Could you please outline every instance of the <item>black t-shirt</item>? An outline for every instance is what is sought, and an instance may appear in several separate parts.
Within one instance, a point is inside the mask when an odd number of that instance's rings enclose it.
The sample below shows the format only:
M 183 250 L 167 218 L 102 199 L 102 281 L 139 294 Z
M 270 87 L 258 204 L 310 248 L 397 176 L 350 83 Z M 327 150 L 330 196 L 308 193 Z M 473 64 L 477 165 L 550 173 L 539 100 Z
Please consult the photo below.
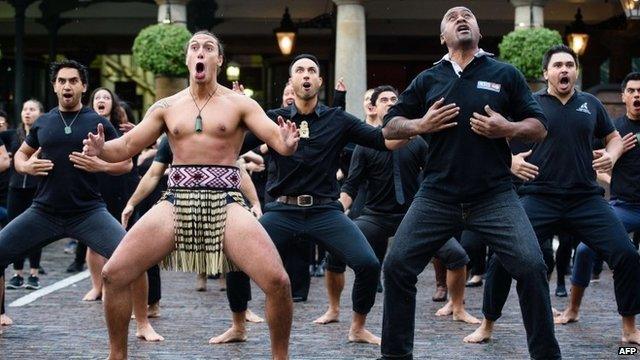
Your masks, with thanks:
M 534 94 L 535 99 L 541 106 L 548 120 L 548 134 L 542 142 L 534 145 L 532 155 L 526 160 L 539 167 L 539 175 L 534 180 L 525 183 L 518 191 L 522 194 L 555 194 L 559 195 L 604 194 L 604 190 L 596 183 L 596 173 L 592 166 L 593 158 L 594 138 L 604 138 L 615 130 L 611 121 L 601 102 L 593 95 L 583 92 L 576 91 L 566 104 L 562 104 L 559 99 L 547 93 L 547 88 Z
M 7 201 L 8 188 L 10 176 L 10 170 L 8 169 L 0 173 L 0 207 L 6 207 Z M 0 143 L 2 143 L 0 146 L 5 145 L 4 140 L 0 138 Z
M 467 202 L 485 198 L 512 188 L 510 168 L 511 162 L 511 152 L 505 139 L 491 139 L 474 133 L 471 129 L 470 120 L 474 112 L 485 114 L 484 106 L 488 105 L 495 111 L 515 122 L 530 118 L 536 118 L 544 125 L 546 121 L 539 105 L 535 102 L 523 76 L 514 66 L 497 61 L 487 56 L 478 56 L 473 59 L 458 76 L 455 72 L 451 62 L 441 61 L 431 68 L 420 73 L 400 96 L 398 101 L 389 111 L 385 118 L 385 124 L 394 117 L 401 116 L 410 119 L 415 119 L 424 116 L 433 103 L 444 97 L 444 104 L 456 103 L 460 108 L 459 114 L 453 121 L 458 123 L 455 127 L 423 136 L 429 145 L 429 149 L 422 187 L 427 189 L 425 196 L 444 202 Z
M 69 155 L 73 152 L 81 152 L 84 140 L 89 132 L 96 133 L 98 124 L 103 124 L 105 132 L 105 139 L 110 140 L 117 137 L 114 127 L 105 119 L 89 108 L 84 107 L 73 122 L 76 112 L 62 113 L 66 122 L 71 127 L 72 133 L 66 134 L 64 130 L 64 125 L 57 107 L 38 118 L 32 127 L 25 141 L 33 149 L 43 148 L 39 158 L 52 160 L 54 166 L 48 175 L 43 177 L 38 187 L 33 203 L 37 207 L 47 211 L 59 213 L 70 213 L 87 211 L 104 205 L 99 189 L 97 174 L 75 168 L 69 159 Z
M 611 181 L 611 198 L 622 200 L 627 202 L 640 204 L 640 143 L 620 157 L 616 163 L 613 169 Z M 640 134 L 640 121 L 631 120 L 625 115 L 614 120 L 615 127 L 622 137 L 630 133 L 636 134 Z

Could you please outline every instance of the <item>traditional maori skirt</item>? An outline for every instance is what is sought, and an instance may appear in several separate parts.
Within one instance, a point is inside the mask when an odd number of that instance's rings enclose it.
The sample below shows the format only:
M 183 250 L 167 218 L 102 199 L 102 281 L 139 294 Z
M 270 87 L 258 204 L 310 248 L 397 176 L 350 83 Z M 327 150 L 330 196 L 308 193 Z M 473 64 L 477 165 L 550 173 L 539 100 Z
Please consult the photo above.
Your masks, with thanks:
M 223 252 L 223 242 L 226 218 L 226 205 L 235 202 L 246 207 L 243 197 L 239 190 L 241 176 L 238 168 L 227 166 L 175 165 L 171 167 L 168 179 L 168 190 L 164 194 L 160 201 L 165 200 L 170 201 L 174 206 L 175 250 L 165 258 L 162 265 L 165 269 L 209 274 L 214 275 L 236 270 L 235 266 L 227 259 Z

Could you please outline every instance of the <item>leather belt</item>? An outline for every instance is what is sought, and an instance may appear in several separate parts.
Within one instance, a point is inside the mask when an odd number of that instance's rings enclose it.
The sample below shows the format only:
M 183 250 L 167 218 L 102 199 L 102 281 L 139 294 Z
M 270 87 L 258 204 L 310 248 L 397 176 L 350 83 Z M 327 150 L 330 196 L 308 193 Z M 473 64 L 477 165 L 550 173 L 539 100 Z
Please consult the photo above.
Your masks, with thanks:
M 277 202 L 283 203 L 291 205 L 296 205 L 302 207 L 307 207 L 315 205 L 327 204 L 332 202 L 335 200 L 330 198 L 324 197 L 315 197 L 311 195 L 300 195 L 298 196 L 281 196 L 276 199 Z

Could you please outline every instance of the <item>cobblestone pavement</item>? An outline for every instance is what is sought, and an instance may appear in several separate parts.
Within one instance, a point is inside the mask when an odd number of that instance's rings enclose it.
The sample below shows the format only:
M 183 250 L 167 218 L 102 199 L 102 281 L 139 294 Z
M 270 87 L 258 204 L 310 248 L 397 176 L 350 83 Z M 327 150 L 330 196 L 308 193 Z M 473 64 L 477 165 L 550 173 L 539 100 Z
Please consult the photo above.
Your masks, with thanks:
M 167 339 L 161 343 L 146 343 L 135 338 L 133 322 L 130 328 L 129 346 L 131 359 L 269 359 L 269 342 L 268 329 L 265 323 L 248 325 L 249 339 L 246 343 L 208 345 L 209 338 L 224 331 L 231 323 L 225 293 L 219 290 L 218 282 L 209 280 L 208 292 L 195 292 L 195 274 L 162 272 L 163 297 L 161 318 L 151 320 L 155 329 Z M 104 359 L 107 355 L 107 333 L 101 303 L 84 303 L 79 300 L 90 287 L 89 279 L 85 279 L 73 285 L 57 291 L 22 307 L 11 307 L 6 310 L 16 323 L 4 329 L 4 334 L 0 335 L 0 359 Z M 453 322 L 433 315 L 441 304 L 430 301 L 434 285 L 433 269 L 430 265 L 419 279 L 415 342 L 415 359 L 524 359 L 528 357 L 526 341 L 515 290 L 513 287 L 503 317 L 497 325 L 493 340 L 484 345 L 464 344 L 461 339 L 475 329 L 474 325 Z M 350 292 L 345 290 L 342 298 L 343 310 L 340 323 L 321 326 L 312 324 L 312 320 L 323 313 L 327 304 L 322 278 L 313 278 L 309 302 L 295 304 L 294 320 L 290 347 L 292 359 L 371 359 L 379 356 L 379 349 L 373 345 L 351 344 L 346 341 L 350 317 Z M 616 357 L 620 343 L 620 319 L 616 312 L 611 272 L 605 269 L 601 281 L 592 285 L 587 292 L 580 323 L 556 327 L 556 332 L 565 359 L 610 359 Z M 41 277 L 42 285 L 49 285 L 68 276 L 65 271 L 73 256 L 63 253 L 64 241 L 60 241 L 44 249 L 42 264 L 49 274 Z M 481 316 L 482 288 L 467 289 L 466 303 L 468 310 L 477 317 Z M 369 328 L 378 335 L 381 330 L 382 296 L 378 296 L 368 320 Z M 251 307 L 257 314 L 264 315 L 264 296 L 254 284 Z M 7 290 L 7 304 L 29 293 L 29 290 Z M 563 309 L 567 299 L 552 296 L 552 305 Z M 351 289 L 353 274 L 347 273 L 347 289 Z M 5 274 L 9 277 L 13 274 L 8 269 Z

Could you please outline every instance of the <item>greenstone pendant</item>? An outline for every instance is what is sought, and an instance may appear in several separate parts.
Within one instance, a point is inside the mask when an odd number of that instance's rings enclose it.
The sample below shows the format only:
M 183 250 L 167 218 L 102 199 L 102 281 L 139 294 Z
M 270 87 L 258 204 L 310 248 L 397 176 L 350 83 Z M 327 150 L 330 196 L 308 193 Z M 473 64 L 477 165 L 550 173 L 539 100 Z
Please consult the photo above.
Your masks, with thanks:
M 65 134 L 67 134 L 67 135 L 72 133 L 72 130 L 70 126 L 65 126 L 64 129 Z
M 202 119 L 200 115 L 198 115 L 195 120 L 195 129 L 196 133 L 201 133 L 203 129 L 202 128 Z

